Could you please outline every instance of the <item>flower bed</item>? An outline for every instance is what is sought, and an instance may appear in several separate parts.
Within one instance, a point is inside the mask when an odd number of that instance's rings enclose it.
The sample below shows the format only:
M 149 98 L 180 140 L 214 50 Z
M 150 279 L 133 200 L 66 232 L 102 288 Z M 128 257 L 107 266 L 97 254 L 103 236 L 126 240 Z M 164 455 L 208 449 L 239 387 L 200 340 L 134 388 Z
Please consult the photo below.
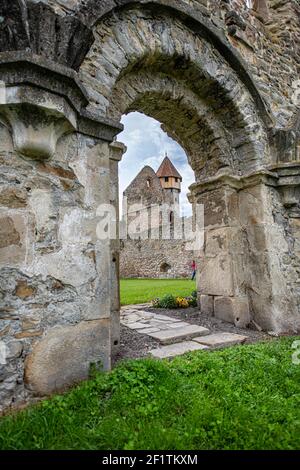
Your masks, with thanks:
M 156 298 L 152 300 L 152 306 L 156 308 L 161 308 L 170 309 L 181 308 L 196 307 L 197 305 L 197 291 L 193 291 L 190 296 L 184 297 L 176 296 L 169 294 L 166 295 L 161 298 Z

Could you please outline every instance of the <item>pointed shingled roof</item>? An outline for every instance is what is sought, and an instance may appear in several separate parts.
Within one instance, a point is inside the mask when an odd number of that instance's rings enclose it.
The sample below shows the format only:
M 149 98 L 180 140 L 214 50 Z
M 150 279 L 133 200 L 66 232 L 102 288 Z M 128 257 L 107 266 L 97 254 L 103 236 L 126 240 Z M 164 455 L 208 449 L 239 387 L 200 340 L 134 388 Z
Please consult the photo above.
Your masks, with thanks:
M 164 177 L 173 177 L 180 178 L 181 182 L 182 181 L 182 177 L 181 176 L 169 158 L 166 156 L 160 166 L 156 173 L 156 174 L 159 178 Z

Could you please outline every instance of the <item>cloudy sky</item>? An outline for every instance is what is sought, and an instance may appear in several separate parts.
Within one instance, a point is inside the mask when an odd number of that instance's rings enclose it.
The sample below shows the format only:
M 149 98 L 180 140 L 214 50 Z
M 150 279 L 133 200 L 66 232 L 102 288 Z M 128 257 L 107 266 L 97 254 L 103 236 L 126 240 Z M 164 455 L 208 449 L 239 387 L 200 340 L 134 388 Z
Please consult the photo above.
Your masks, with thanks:
M 188 187 L 195 181 L 193 172 L 188 163 L 186 155 L 182 148 L 164 132 L 161 129 L 159 122 L 140 113 L 135 112 L 121 118 L 124 125 L 124 131 L 118 136 L 118 140 L 124 143 L 127 147 L 127 151 L 119 167 L 120 185 L 120 199 L 122 196 L 123 192 L 137 174 L 145 165 L 150 165 L 156 172 L 166 152 L 183 178 L 181 197 L 181 206 L 185 215 L 191 215 L 191 206 L 186 197 L 188 191 Z

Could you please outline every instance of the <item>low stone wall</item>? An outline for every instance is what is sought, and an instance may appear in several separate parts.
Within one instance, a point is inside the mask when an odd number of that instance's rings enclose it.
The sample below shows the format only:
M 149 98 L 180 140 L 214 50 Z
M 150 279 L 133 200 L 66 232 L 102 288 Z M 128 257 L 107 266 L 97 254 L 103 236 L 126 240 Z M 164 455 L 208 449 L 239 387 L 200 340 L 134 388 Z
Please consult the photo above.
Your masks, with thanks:
M 121 278 L 186 278 L 190 277 L 192 273 L 191 266 L 193 259 L 193 252 L 186 250 L 186 242 L 179 240 L 127 240 L 122 242 L 120 257 L 120 274 Z

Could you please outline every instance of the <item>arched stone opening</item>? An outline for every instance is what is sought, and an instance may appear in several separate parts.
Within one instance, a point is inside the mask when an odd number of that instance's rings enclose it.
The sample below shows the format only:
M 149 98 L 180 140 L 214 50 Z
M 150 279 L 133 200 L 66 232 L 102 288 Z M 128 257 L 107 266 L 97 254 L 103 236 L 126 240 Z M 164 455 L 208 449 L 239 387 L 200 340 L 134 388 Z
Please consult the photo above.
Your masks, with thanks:
M 180 19 L 168 14 L 165 9 L 155 11 L 151 8 L 130 5 L 127 9 L 115 9 L 113 17 L 109 16 L 101 18 L 95 27 L 96 40 L 81 67 L 82 77 L 93 90 L 89 107 L 111 119 L 120 119 L 121 115 L 133 111 L 139 111 L 160 121 L 164 130 L 185 149 L 191 166 L 195 173 L 196 182 L 191 188 L 191 201 L 194 205 L 203 203 L 205 214 L 205 243 L 200 255 L 202 269 L 198 289 L 205 305 L 208 296 L 214 304 L 215 314 L 240 326 L 248 325 L 252 319 L 263 328 L 287 328 L 291 320 L 279 318 L 278 312 L 283 306 L 291 313 L 294 308 L 293 300 L 289 301 L 287 291 L 281 288 L 282 275 L 272 270 L 275 252 L 269 253 L 273 237 L 279 237 L 285 245 L 283 229 L 271 227 L 273 220 L 271 207 L 275 194 L 266 186 L 267 176 L 264 169 L 270 165 L 273 158 L 268 127 L 270 123 L 267 113 L 257 105 L 258 101 L 250 82 L 243 77 L 208 37 L 196 34 Z M 267 210 L 262 212 L 250 202 L 251 198 Z M 270 297 L 275 300 L 270 308 Z
M 138 110 L 158 119 L 169 133 L 185 148 L 197 179 L 191 190 L 191 203 L 205 205 L 205 234 L 198 288 L 202 307 L 213 304 L 214 314 L 241 325 L 251 320 L 264 329 L 282 332 L 299 330 L 300 209 L 299 204 L 299 121 L 294 120 L 298 108 L 295 84 L 297 55 L 289 56 L 290 42 L 283 44 L 286 55 L 277 52 L 285 35 L 279 27 L 278 43 L 274 49 L 268 39 L 262 43 L 266 50 L 263 58 L 267 71 L 275 64 L 278 77 L 274 81 L 267 72 L 260 75 L 261 56 L 256 65 L 256 51 L 249 53 L 249 69 L 226 37 L 226 19 L 221 21 L 222 36 L 198 1 L 168 0 L 121 0 L 68 2 L 78 6 L 75 14 L 65 14 L 54 0 L 49 3 L 55 10 L 41 2 L 11 0 L 1 3 L 1 16 L 9 16 L 14 34 L 7 36 L 7 22 L 0 40 L 0 78 L 6 87 L 0 89 L 0 147 L 4 186 L 1 196 L 2 227 L 1 250 L 1 285 L 5 290 L 4 317 L 10 327 L 4 338 L 8 349 L 8 379 L 0 391 L 4 408 L 28 399 L 34 394 L 41 396 L 55 392 L 88 377 L 89 364 L 101 362 L 106 369 L 110 368 L 111 350 L 118 341 L 119 304 L 118 291 L 118 240 L 97 240 L 95 214 L 100 204 L 117 204 L 117 167 L 123 148 L 113 141 L 120 129 L 110 118 L 119 120 L 122 113 Z M 277 11 L 276 22 L 285 26 L 296 16 L 291 8 L 288 23 Z M 277 119 L 271 120 L 257 86 Z M 24 129 L 25 145 L 20 136 L 19 128 Z M 263 38 L 265 33 L 259 28 L 256 37 Z M 18 13 L 11 15 L 10 3 Z
M 163 273 L 168 273 L 170 271 L 171 267 L 171 265 L 165 262 L 161 264 L 160 268 L 160 272 Z

